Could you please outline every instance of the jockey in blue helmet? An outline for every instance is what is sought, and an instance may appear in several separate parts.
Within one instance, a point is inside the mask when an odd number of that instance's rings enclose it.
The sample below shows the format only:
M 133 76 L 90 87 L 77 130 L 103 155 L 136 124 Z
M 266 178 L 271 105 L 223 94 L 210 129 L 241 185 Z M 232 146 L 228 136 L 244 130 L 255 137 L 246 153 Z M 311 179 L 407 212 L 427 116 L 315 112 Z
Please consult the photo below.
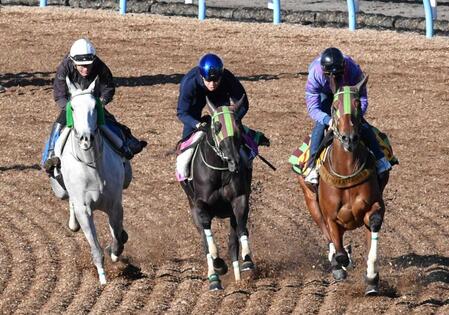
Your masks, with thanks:
M 236 119 L 241 120 L 248 110 L 249 105 L 245 90 L 240 82 L 231 72 L 224 68 L 223 60 L 219 56 L 209 53 L 201 57 L 197 66 L 190 70 L 183 78 L 180 85 L 180 91 L 177 109 L 177 116 L 184 125 L 182 136 L 184 138 L 191 134 L 195 130 L 201 126 L 201 121 L 202 111 L 206 104 L 206 96 L 210 99 L 212 103 L 218 106 L 229 104 L 230 97 L 234 100 L 240 100 L 243 96 L 243 102 L 238 113 L 236 113 Z
M 305 97 L 309 115 L 315 122 L 315 126 L 312 132 L 310 148 L 311 163 L 312 169 L 305 181 L 311 184 L 318 184 L 318 175 L 315 165 L 315 161 L 319 148 L 324 136 L 324 131 L 331 123 L 331 108 L 333 96 L 330 86 L 330 79 L 334 78 L 338 88 L 347 85 L 355 85 L 362 79 L 364 75 L 359 65 L 351 58 L 345 55 L 337 48 L 331 47 L 324 50 L 309 66 L 309 72 L 306 87 Z M 381 174 L 391 169 L 391 165 L 380 148 L 379 144 L 373 131 L 370 125 L 363 119 L 361 134 L 368 148 L 372 151 L 376 159 L 377 174 Z M 365 86 L 360 93 L 360 98 L 362 113 L 363 116 L 368 108 L 367 91 Z
M 235 115 L 236 119 L 240 122 L 247 112 L 249 107 L 248 99 L 244 88 L 238 79 L 228 70 L 224 66 L 222 59 L 215 54 L 209 53 L 202 56 L 199 61 L 197 66 L 191 69 L 182 79 L 180 85 L 180 92 L 178 100 L 177 113 L 177 117 L 183 124 L 182 138 L 186 139 L 191 135 L 195 133 L 194 137 L 198 135 L 195 131 L 203 131 L 206 125 L 202 118 L 202 111 L 206 104 L 206 95 L 215 106 L 229 105 L 230 99 L 235 101 L 242 100 L 241 105 Z M 177 157 L 177 165 L 178 179 L 185 179 L 188 175 L 188 166 L 194 149 L 191 149 Z M 262 145 L 269 145 L 269 141 L 262 133 L 257 144 Z

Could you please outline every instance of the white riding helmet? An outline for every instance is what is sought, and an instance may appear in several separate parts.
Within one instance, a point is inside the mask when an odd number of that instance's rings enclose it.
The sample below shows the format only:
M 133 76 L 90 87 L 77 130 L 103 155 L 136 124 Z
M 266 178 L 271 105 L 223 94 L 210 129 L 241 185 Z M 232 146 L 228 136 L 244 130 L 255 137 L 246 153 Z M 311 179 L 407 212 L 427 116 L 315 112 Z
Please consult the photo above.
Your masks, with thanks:
M 70 56 L 71 60 L 76 64 L 74 65 L 87 65 L 92 64 L 94 60 L 96 55 L 96 51 L 93 45 L 89 40 L 83 38 L 74 42 L 70 50 Z

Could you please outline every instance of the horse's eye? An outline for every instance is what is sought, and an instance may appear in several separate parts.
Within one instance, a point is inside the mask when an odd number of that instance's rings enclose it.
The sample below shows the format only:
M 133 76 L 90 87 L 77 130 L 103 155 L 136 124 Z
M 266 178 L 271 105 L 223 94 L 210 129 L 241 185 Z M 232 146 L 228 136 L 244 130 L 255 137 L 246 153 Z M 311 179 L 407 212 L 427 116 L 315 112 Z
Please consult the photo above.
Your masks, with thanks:
M 220 122 L 214 122 L 214 130 L 217 135 L 221 130 L 222 126 L 222 124 Z

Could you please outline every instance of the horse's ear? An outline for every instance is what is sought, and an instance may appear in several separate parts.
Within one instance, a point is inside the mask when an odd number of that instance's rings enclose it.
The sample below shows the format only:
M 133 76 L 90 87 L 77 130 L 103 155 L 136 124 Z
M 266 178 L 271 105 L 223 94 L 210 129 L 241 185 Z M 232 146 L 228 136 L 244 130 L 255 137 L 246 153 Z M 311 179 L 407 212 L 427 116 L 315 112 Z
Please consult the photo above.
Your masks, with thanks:
M 238 110 L 243 103 L 245 97 L 245 95 L 246 97 L 245 92 L 238 101 L 234 102 L 234 101 L 231 97 L 230 100 L 230 105 L 231 109 L 235 112 L 238 111 Z
M 336 79 L 334 75 L 330 75 L 329 78 L 330 89 L 334 95 L 337 91 L 337 84 Z
M 216 108 L 212 103 L 206 95 L 206 102 L 209 109 L 210 114 L 214 114 L 215 113 L 217 109 Z
M 76 93 L 78 89 L 75 86 L 70 80 L 68 76 L 66 76 L 66 82 L 69 92 L 73 99 L 74 94 Z
M 95 88 L 96 83 L 100 80 L 99 79 L 98 74 L 97 76 L 89 86 L 90 87 L 88 87 L 86 92 L 90 93 L 92 94 Z
M 355 86 L 359 92 L 365 85 L 366 85 L 368 81 L 369 75 L 364 75 L 361 81 Z

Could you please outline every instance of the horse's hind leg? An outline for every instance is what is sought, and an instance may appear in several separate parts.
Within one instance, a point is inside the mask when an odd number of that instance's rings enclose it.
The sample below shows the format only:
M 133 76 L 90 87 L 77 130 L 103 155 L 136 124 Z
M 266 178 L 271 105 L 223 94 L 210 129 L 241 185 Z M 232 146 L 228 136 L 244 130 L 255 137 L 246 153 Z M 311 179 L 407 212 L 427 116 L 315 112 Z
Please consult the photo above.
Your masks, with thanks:
M 67 223 L 67 224 L 69 228 L 72 232 L 78 232 L 80 228 L 80 226 L 77 220 L 75 215 L 73 203 L 71 202 L 69 202 L 69 219 Z
M 248 219 L 249 208 L 248 199 L 246 196 L 241 196 L 234 199 L 233 204 L 234 214 L 236 219 L 237 225 L 236 229 L 240 242 L 242 250 L 242 257 L 243 261 L 241 270 L 244 271 L 253 270 L 255 267 L 251 257 L 251 253 L 249 245 L 248 235 L 249 235 L 248 231 L 246 227 Z
M 109 254 L 113 262 L 117 262 L 124 249 L 124 245 L 128 239 L 128 235 L 123 228 L 123 209 L 122 204 L 118 202 L 112 209 L 111 213 L 109 213 L 109 225 L 112 237 L 112 241 L 108 249 Z
M 231 258 L 234 274 L 236 282 L 241 280 L 240 272 L 239 259 L 239 257 L 238 259 L 239 251 L 239 241 L 236 230 L 237 224 L 236 220 L 234 216 L 233 215 L 230 219 L 230 232 L 228 245 L 229 247 L 229 254 Z
M 80 225 L 91 248 L 91 252 L 93 261 L 97 269 L 99 280 L 102 285 L 106 284 L 106 276 L 104 268 L 104 256 L 100 245 L 97 238 L 95 224 L 94 226 L 93 215 L 92 210 L 82 204 L 78 205 L 74 204 L 74 210 L 76 218 Z

